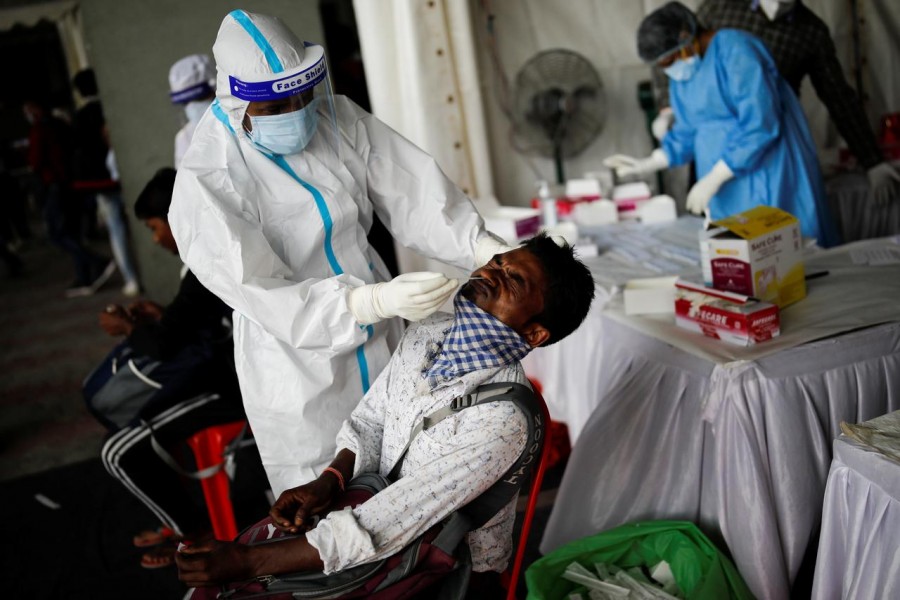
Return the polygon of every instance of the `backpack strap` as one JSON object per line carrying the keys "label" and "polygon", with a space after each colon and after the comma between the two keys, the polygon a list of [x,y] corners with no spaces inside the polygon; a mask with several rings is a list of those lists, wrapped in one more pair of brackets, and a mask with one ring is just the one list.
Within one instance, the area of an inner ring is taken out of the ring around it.
{"label": "backpack strap", "polygon": [[473,392],[453,399],[450,405],[441,408],[422,418],[412,429],[408,440],[388,476],[389,480],[396,481],[406,455],[412,442],[419,433],[433,427],[449,416],[466,408],[482,403],[499,399],[494,397],[510,392],[512,386],[521,384],[508,383],[501,384],[487,384],[480,386]]}
{"label": "backpack strap", "polygon": [[148,431],[151,447],[160,459],[167,465],[181,475],[194,480],[202,480],[211,477],[224,468],[230,480],[234,475],[234,462],[236,453],[239,449],[251,445],[255,445],[255,439],[245,439],[248,426],[246,422],[238,435],[223,449],[222,462],[196,471],[187,470],[170,454],[156,438],[152,420],[141,419],[141,423]]}
{"label": "backpack strap", "polygon": [[470,521],[471,530],[478,529],[490,520],[513,499],[517,497],[522,486],[530,479],[532,472],[540,457],[544,442],[546,426],[537,396],[530,387],[517,383],[489,384],[479,387],[477,391],[488,388],[497,389],[502,386],[508,389],[501,395],[487,401],[512,401],[526,417],[527,434],[525,446],[519,457],[510,467],[505,474],[490,487],[460,510]]}
{"label": "backpack strap", "polygon": [[413,427],[408,441],[388,476],[391,481],[396,481],[412,440],[422,431],[430,429],[449,416],[470,407],[497,401],[512,401],[525,414],[527,425],[527,436],[525,449],[518,459],[495,484],[459,511],[467,522],[468,532],[477,529],[485,524],[515,497],[523,484],[528,478],[543,446],[545,424],[534,392],[527,386],[517,383],[492,383],[479,386],[471,393],[455,398],[450,404],[426,416]]}

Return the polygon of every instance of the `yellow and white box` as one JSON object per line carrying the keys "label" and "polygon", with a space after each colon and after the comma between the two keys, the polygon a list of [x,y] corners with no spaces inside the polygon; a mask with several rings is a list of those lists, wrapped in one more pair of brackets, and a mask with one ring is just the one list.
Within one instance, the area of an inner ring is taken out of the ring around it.
{"label": "yellow and white box", "polygon": [[713,222],[716,228],[700,241],[704,282],[716,289],[742,294],[775,304],[782,308],[806,297],[800,226],[796,217],[775,207],[759,206],[747,211]]}

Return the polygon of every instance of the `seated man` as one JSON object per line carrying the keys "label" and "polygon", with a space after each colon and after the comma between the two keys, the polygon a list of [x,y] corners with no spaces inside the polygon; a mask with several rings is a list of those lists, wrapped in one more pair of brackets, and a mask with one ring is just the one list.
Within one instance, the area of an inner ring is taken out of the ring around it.
{"label": "seated man", "polygon": [[[310,518],[325,511],[344,483],[360,472],[377,471],[386,476],[406,445],[413,425],[429,414],[483,384],[527,381],[519,361],[535,347],[554,343],[571,333],[584,320],[595,292],[589,270],[574,257],[572,249],[540,234],[513,251],[497,255],[464,285],[454,301],[454,315],[438,313],[408,329],[388,365],[337,434],[337,457],[316,480],[281,494],[269,513],[278,527],[293,533],[307,532],[277,544],[250,546],[234,543],[212,542],[184,548],[175,556],[181,580],[195,588],[264,575],[309,570],[330,573],[393,555],[422,533],[483,493],[502,477],[523,451],[527,434],[525,417],[512,402],[494,402],[460,411],[417,435],[411,444],[397,481],[353,510],[331,512],[310,530]],[[515,498],[486,524],[467,535],[475,573],[503,571],[511,554]]]}
{"label": "seated man", "polygon": [[[119,416],[118,422],[110,422],[93,406],[95,412],[115,433],[103,444],[102,457],[105,468],[150,509],[164,525],[156,531],[145,531],[134,537],[134,545],[141,547],[160,545],[144,553],[140,563],[146,568],[164,567],[174,562],[175,537],[204,535],[210,528],[205,507],[197,506],[178,474],[152,447],[151,435],[166,448],[179,446],[193,433],[211,426],[245,419],[234,365],[233,346],[230,333],[230,309],[220,299],[204,288],[190,271],[185,270],[176,296],[166,308],[149,301],[137,301],[126,308],[111,304],[100,316],[100,326],[112,336],[125,336],[135,355],[161,362],[149,375],[162,386],[142,404],[133,408],[134,414]],[[167,215],[175,180],[175,169],[159,170],[138,197],[134,208],[136,216],[153,232],[154,243],[176,255],[177,248],[167,221]]]}

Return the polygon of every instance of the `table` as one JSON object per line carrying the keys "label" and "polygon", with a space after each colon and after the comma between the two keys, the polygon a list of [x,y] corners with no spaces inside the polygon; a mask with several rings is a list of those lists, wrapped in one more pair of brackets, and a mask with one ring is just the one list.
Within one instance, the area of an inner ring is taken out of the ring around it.
{"label": "table", "polygon": [[[627,279],[665,274],[696,275],[699,271],[698,231],[702,220],[688,216],[668,225],[648,227],[634,223],[592,232],[601,239],[601,247],[618,247],[618,251],[585,260],[596,282],[596,297],[585,323],[569,337],[558,344],[536,350],[522,361],[527,373],[541,382],[552,418],[567,423],[572,444],[576,442],[585,423],[596,407],[599,397],[596,392],[606,374],[594,368],[611,349],[604,336],[605,323],[610,320],[618,321],[707,361],[722,365],[737,361],[754,360],[818,339],[861,328],[900,319],[900,303],[883,300],[900,298],[900,266],[868,267],[854,264],[855,254],[869,249],[891,247],[900,253],[900,246],[890,239],[862,241],[827,250],[811,249],[805,256],[807,273],[829,271],[829,276],[809,282],[808,298],[782,311],[782,336],[750,348],[729,345],[676,327],[670,315],[659,317],[627,317],[624,312],[620,290]],[[660,254],[665,247],[684,256],[683,262],[659,266]],[[624,256],[637,254],[633,238],[643,236],[646,254],[637,258],[641,263],[630,263]],[[577,377],[572,376],[573,368],[581,370]]]}
{"label": "table", "polygon": [[[572,540],[631,521],[655,519],[685,519],[698,523],[716,544],[729,551],[752,591],[760,598],[786,598],[818,524],[833,441],[840,421],[859,422],[900,408],[900,322],[900,266],[864,267],[852,265],[851,250],[889,243],[884,239],[823,251],[809,258],[810,271],[828,265],[831,275],[810,283],[810,298],[783,311],[785,329],[781,347],[728,347],[671,326],[665,335],[667,323],[616,313],[617,291],[600,286],[601,300],[572,339],[531,354],[525,370],[540,380],[553,417],[566,419],[576,440],[541,546],[544,553]],[[826,313],[816,297],[831,296],[850,303]],[[814,332],[806,326],[818,319]]]}
{"label": "table", "polygon": [[[851,598],[858,600],[900,597],[900,484],[900,465],[874,452],[863,444],[842,435],[834,443],[834,455],[827,481],[820,539],[812,597],[816,600]],[[893,413],[880,418],[893,421],[896,426],[900,425],[900,413]]]}

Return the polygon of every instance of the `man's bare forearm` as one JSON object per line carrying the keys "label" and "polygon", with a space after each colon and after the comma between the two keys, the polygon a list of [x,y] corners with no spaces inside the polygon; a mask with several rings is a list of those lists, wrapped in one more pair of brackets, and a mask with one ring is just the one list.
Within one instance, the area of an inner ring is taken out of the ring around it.
{"label": "man's bare forearm", "polygon": [[307,540],[305,534],[273,543],[245,547],[247,561],[252,565],[253,576],[275,575],[303,571],[323,571],[324,565],[316,549]]}

